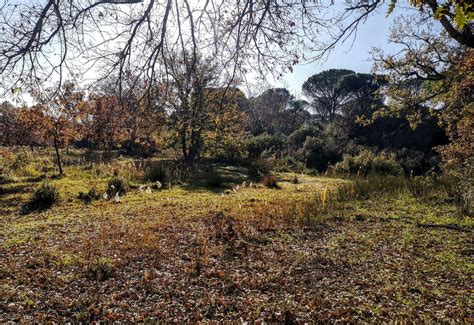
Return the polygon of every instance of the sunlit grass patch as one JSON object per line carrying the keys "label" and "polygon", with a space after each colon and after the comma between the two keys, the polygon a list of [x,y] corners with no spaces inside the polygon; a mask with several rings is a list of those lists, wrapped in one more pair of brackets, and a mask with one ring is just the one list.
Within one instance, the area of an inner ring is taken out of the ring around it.
{"label": "sunlit grass patch", "polygon": [[[140,320],[141,311],[153,305],[153,310],[183,310],[197,319],[208,312],[228,316],[242,314],[248,320],[270,311],[277,313],[287,309],[299,317],[306,315],[330,317],[339,313],[348,313],[362,320],[388,317],[395,314],[428,321],[436,319],[424,308],[449,298],[457,309],[454,315],[467,315],[458,308],[467,308],[465,284],[472,271],[467,243],[470,219],[449,203],[431,198],[418,197],[404,187],[377,193],[367,191],[361,197],[354,180],[322,177],[291,173],[275,173],[280,189],[268,188],[246,178],[244,168],[218,166],[215,171],[224,177],[223,186],[213,187],[188,180],[153,189],[150,182],[131,181],[130,189],[116,202],[100,198],[85,205],[76,195],[95,187],[100,195],[106,192],[107,184],[114,176],[103,170],[100,177],[79,166],[67,166],[65,177],[47,179],[58,188],[63,200],[48,210],[21,216],[13,205],[2,218],[0,226],[0,253],[4,253],[8,267],[19,271],[13,277],[0,265],[8,286],[2,286],[11,309],[21,306],[26,314],[38,315],[40,306],[45,306],[57,316],[64,312],[72,319],[108,318]],[[1,198],[26,200],[36,184],[17,178],[7,196]],[[49,286],[42,287],[30,278],[42,278]],[[452,319],[445,308],[437,319]],[[345,297],[342,307],[332,308],[341,303],[340,297]],[[97,298],[105,308],[97,308]],[[120,301],[124,309],[117,308],[116,301]],[[152,318],[159,319],[160,314],[150,314]]]}

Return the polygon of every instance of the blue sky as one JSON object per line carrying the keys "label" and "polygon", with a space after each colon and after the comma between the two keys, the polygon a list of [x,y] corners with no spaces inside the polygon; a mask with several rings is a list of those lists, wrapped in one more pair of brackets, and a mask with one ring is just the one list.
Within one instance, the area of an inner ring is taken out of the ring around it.
{"label": "blue sky", "polygon": [[338,44],[325,61],[295,66],[293,73],[288,73],[284,76],[283,81],[275,84],[279,86],[284,86],[290,89],[293,94],[297,94],[301,92],[301,86],[306,79],[316,73],[333,68],[339,68],[350,69],[359,72],[370,72],[372,65],[370,58],[370,51],[372,47],[381,47],[388,52],[394,51],[395,47],[388,43],[389,30],[396,15],[407,11],[401,8],[397,8],[396,12],[387,18],[383,7],[381,11],[371,16],[364,25],[360,26],[354,44],[350,38],[345,44]]}

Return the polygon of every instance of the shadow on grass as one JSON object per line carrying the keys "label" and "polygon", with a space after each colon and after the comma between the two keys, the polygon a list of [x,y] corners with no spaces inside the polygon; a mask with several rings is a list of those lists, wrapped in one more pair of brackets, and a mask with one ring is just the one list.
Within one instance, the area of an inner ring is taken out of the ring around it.
{"label": "shadow on grass", "polygon": [[8,195],[23,193],[27,193],[30,186],[31,185],[25,184],[21,184],[23,185],[17,185],[6,187],[5,186],[1,187],[0,186],[0,201],[3,201],[3,198],[1,196]]}
{"label": "shadow on grass", "polygon": [[24,181],[34,183],[42,181],[45,179],[46,179],[46,175],[41,175],[39,176],[29,177],[24,180]]}
{"label": "shadow on grass", "polygon": [[194,175],[185,180],[185,184],[181,187],[186,190],[192,192],[203,192],[222,193],[225,191],[243,183],[244,181],[249,180],[247,169],[242,167],[224,166],[207,166],[200,170],[196,171]]}
{"label": "shadow on grass", "polygon": [[23,202],[21,198],[22,197],[16,196],[10,197],[8,198],[2,197],[1,193],[0,195],[0,207],[3,208],[9,208],[16,207],[20,206]]}

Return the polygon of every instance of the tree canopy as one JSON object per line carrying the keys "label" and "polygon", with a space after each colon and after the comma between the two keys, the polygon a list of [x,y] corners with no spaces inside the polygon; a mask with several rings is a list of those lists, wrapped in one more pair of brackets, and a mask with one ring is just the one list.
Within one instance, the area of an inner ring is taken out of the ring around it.
{"label": "tree canopy", "polygon": [[[169,53],[186,51],[193,59],[201,52],[213,58],[221,69],[220,78],[224,81],[230,82],[243,76],[251,69],[255,69],[262,76],[268,73],[280,74],[283,69],[291,70],[292,66],[301,62],[315,60],[326,56],[335,45],[354,35],[361,24],[383,6],[390,12],[396,7],[396,1],[370,0],[347,1],[341,10],[332,10],[334,2],[251,0],[232,1],[226,0],[213,0],[194,2],[188,0],[146,1],[140,4],[120,5],[104,0],[73,0],[19,1],[6,0],[0,7],[0,73],[3,77],[1,87],[14,93],[23,89],[43,84],[53,80],[61,82],[68,77],[84,76],[88,71],[95,70],[99,81],[115,74],[120,90],[127,70],[136,71],[136,80],[148,79],[148,88],[168,74]],[[449,1],[424,0],[408,2],[434,21],[438,20],[440,24],[457,43],[470,47],[474,46],[472,26],[473,4],[469,1]]]}

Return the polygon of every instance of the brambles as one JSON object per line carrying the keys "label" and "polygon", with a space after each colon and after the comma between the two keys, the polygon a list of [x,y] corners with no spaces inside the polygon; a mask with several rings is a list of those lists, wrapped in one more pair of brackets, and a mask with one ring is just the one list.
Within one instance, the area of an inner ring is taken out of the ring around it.
{"label": "brambles", "polygon": [[40,210],[44,210],[50,208],[51,206],[59,201],[60,197],[58,190],[53,184],[43,183],[39,188],[34,191],[29,200],[22,208],[22,213],[27,213],[31,211]]}
{"label": "brambles", "polygon": [[235,229],[236,223],[233,217],[227,216],[223,212],[219,212],[212,216],[210,220],[212,227],[213,232],[211,236],[213,240],[219,243],[226,243],[235,240],[239,237],[239,232]]}

